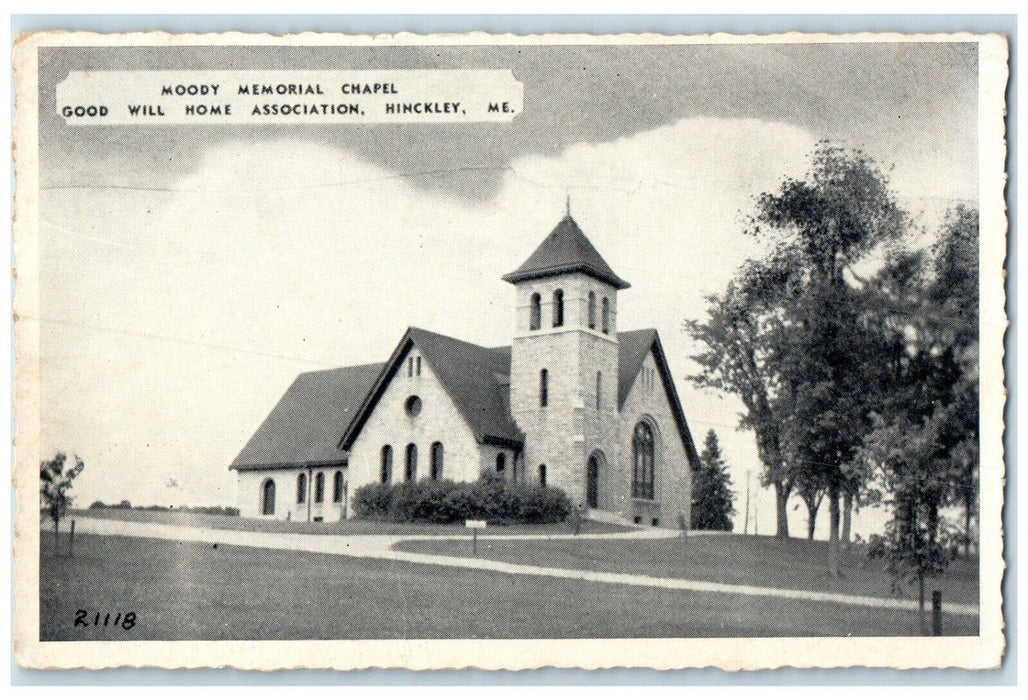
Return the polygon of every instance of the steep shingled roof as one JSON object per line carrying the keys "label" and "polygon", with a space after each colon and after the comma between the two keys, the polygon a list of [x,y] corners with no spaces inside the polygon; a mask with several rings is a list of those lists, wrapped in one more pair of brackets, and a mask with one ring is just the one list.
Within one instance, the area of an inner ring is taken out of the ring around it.
{"label": "steep shingled roof", "polygon": [[346,454],[338,447],[339,436],[353,418],[366,395],[383,368],[383,362],[365,365],[305,373],[298,376],[231,464],[231,468],[245,470],[285,464],[310,466],[342,463]]}
{"label": "steep shingled roof", "polygon": [[[510,390],[511,346],[488,348],[417,328],[409,328],[387,362],[300,374],[229,468],[242,470],[282,466],[342,464],[351,445],[412,345],[418,348],[480,442],[520,446],[524,439],[510,414]],[[619,351],[618,408],[622,406],[647,354],[653,349],[666,387],[680,433],[695,466],[696,452],[655,328],[618,333]]]}
{"label": "steep shingled roof", "polygon": [[569,213],[557,225],[522,265],[517,270],[504,276],[504,280],[511,283],[570,272],[582,272],[612,285],[618,289],[625,289],[629,287],[629,283],[617,276],[592,244],[586,237]]}

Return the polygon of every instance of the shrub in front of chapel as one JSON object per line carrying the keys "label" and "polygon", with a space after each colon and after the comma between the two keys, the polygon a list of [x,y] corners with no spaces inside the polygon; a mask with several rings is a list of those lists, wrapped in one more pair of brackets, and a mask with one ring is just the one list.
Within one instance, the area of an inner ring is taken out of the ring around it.
{"label": "shrub in front of chapel", "polygon": [[355,491],[352,501],[355,517],[362,519],[385,519],[389,514],[391,498],[391,488],[388,484],[372,483],[360,487]]}

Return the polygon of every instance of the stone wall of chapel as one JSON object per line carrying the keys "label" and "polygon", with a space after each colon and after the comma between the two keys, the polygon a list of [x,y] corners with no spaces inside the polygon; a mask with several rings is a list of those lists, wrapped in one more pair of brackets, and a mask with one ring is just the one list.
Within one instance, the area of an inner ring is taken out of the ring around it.
{"label": "stone wall of chapel", "polygon": [[[617,295],[613,287],[580,272],[552,278],[524,281],[516,285],[516,313],[511,372],[511,411],[519,427],[525,433],[524,472],[527,483],[538,483],[539,464],[547,466],[547,484],[564,489],[575,504],[585,504],[587,492],[587,458],[595,450],[602,450],[608,463],[614,463],[617,446]],[[558,289],[564,292],[564,324],[558,328],[553,326],[553,292]],[[530,330],[531,295],[539,292],[542,302],[541,324],[538,330]],[[591,290],[596,294],[595,329],[588,328],[588,295]],[[540,405],[541,369],[548,372],[548,399],[546,408]],[[608,334],[602,333],[602,300],[605,296],[609,301]],[[596,409],[596,371],[602,372],[600,410]],[[601,508],[610,489],[600,486]],[[601,481],[607,478],[607,470],[602,470]]]}
{"label": "stone wall of chapel", "polygon": [[[681,438],[654,355],[651,351],[644,361],[643,366],[633,383],[621,411],[619,435],[620,453],[616,477],[623,485],[620,492],[624,494],[617,510],[630,519],[639,517],[644,524],[651,524],[653,518],[657,518],[661,526],[678,528],[678,513],[684,512],[688,521],[691,498],[692,471],[686,450]],[[632,499],[631,494],[633,459],[632,441],[634,428],[644,417],[653,424],[655,435],[655,456],[654,501]],[[647,383],[644,378],[647,370],[652,377],[652,383]]]}
{"label": "stone wall of chapel", "polygon": [[[390,381],[352,446],[349,457],[350,497],[363,484],[380,482],[381,450],[384,445],[391,445],[393,450],[392,483],[404,481],[406,449],[411,442],[417,446],[417,480],[428,478],[431,473],[431,447],[436,440],[443,444],[443,478],[458,481],[475,481],[479,476],[483,459],[480,445],[453,401],[438,380],[427,358],[421,357],[421,375],[408,376],[408,357],[417,358],[420,354],[415,345],[402,359],[399,370]],[[421,412],[415,416],[408,415],[405,405],[411,395],[421,399]]]}

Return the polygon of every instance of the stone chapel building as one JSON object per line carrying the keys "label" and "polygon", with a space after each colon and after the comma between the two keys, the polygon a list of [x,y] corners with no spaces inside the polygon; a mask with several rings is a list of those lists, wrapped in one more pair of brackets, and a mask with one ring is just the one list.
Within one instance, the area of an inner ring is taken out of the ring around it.
{"label": "stone chapel building", "polygon": [[596,517],[618,515],[636,523],[677,527],[680,512],[688,523],[692,471],[699,466],[698,456],[656,329],[618,331],[617,295],[630,284],[615,274],[568,213],[520,267],[502,278],[515,287],[515,321],[512,345],[488,348],[413,327],[407,330],[386,362],[300,374],[229,467],[237,473],[237,502],[242,516],[303,520],[335,520],[353,515],[348,501],[356,488],[372,482],[393,483],[429,478],[474,481],[486,470],[518,482],[559,487]]}

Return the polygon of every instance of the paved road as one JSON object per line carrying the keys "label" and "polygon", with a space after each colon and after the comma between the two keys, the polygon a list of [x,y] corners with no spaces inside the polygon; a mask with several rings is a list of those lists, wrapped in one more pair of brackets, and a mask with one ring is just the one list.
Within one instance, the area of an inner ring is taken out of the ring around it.
{"label": "paved road", "polygon": [[[447,539],[470,539],[466,536],[334,535],[293,533],[275,533],[216,529],[166,524],[76,517],[76,532],[114,536],[145,537],[168,540],[217,543],[237,546],[313,552],[508,573],[677,590],[815,601],[884,609],[917,610],[916,601],[803,590],[795,590],[640,575],[526,565],[476,558],[396,551],[391,547],[402,540]],[[677,531],[657,528],[644,528],[621,533],[532,535],[481,535],[481,540],[548,539],[655,539],[679,536]],[[947,614],[978,617],[978,605],[952,603],[944,607]]]}

